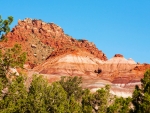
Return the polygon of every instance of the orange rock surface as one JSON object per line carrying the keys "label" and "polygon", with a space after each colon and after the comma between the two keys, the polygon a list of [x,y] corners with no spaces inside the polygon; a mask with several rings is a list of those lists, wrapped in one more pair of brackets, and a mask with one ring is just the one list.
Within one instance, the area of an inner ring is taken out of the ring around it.
{"label": "orange rock surface", "polygon": [[32,64],[32,66],[42,62],[49,58],[49,57],[53,57],[65,54],[66,53],[70,53],[78,51],[85,51],[89,53],[102,60],[107,60],[107,58],[104,53],[100,50],[98,50],[94,44],[85,40],[79,40],[75,39],[68,35],[64,33],[63,29],[55,24],[53,23],[47,23],[43,22],[40,20],[33,20],[28,18],[26,19],[21,21],[21,20],[18,21],[18,25],[13,28],[11,32],[7,34],[8,41],[4,43],[0,42],[0,47],[2,48],[11,47],[16,43],[21,44],[23,48],[23,50],[27,52],[28,54],[28,63]]}
{"label": "orange rock surface", "polygon": [[61,76],[82,76],[83,80],[83,84],[81,85],[85,88],[88,88],[94,91],[99,88],[103,87],[107,84],[111,85],[112,88],[111,93],[118,95],[126,96],[130,96],[133,90],[135,85],[140,85],[140,80],[143,76],[145,71],[150,68],[150,64],[138,64],[133,60],[124,58],[122,54],[117,54],[112,58],[108,60],[105,54],[100,50],[98,50],[94,44],[86,40],[81,39],[79,40],[75,39],[68,35],[64,33],[62,28],[53,23],[46,23],[39,20],[34,20],[27,18],[28,19],[18,21],[18,25],[13,28],[11,32],[6,35],[8,42],[0,42],[0,49],[6,50],[4,49],[11,47],[16,43],[21,44],[23,51],[27,52],[27,59],[25,67],[28,71],[30,78],[33,73],[38,73],[42,74],[52,82],[60,79]]}

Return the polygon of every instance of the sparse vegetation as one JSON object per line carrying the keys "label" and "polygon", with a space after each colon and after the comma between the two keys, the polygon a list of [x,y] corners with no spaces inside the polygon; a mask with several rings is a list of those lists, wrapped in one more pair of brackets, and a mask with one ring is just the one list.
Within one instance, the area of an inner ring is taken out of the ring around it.
{"label": "sparse vegetation", "polygon": [[67,36],[71,36],[69,34],[65,34]]}
{"label": "sparse vegetation", "polygon": [[77,39],[77,41],[82,42],[84,40],[82,39]]}

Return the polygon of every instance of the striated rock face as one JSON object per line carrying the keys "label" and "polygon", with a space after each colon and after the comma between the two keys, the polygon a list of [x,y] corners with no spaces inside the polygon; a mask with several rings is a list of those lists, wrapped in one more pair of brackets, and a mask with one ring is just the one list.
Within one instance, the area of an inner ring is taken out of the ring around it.
{"label": "striated rock face", "polygon": [[[120,96],[126,97],[131,96],[134,89],[135,85],[140,85],[140,79],[143,77],[144,73],[148,67],[143,66],[139,66],[135,61],[130,58],[128,60],[123,57],[123,55],[116,55],[112,58],[106,61],[101,60],[86,52],[76,52],[68,54],[68,53],[63,55],[50,58],[45,62],[41,65],[38,66],[33,69],[37,71],[41,74],[47,75],[48,80],[52,80],[56,77],[58,81],[59,80],[61,76],[82,76],[83,80],[83,84],[81,85],[85,88],[88,88],[92,90],[90,91],[95,91],[100,88],[103,87],[108,84],[111,86],[111,93],[115,95]],[[143,70],[141,73],[141,69]],[[145,67],[144,69],[142,68]]]}
{"label": "striated rock face", "polygon": [[121,84],[120,86],[124,84],[127,84],[132,78],[133,76],[134,78],[135,74],[133,71],[130,71],[135,68],[137,65],[137,63],[133,60],[131,58],[129,59],[128,60],[123,57],[123,55],[118,54],[117,53],[114,57],[106,61],[105,61],[103,65],[99,65],[99,67],[102,71],[103,72],[98,75],[99,77],[100,75],[100,78],[106,79],[112,82],[113,83],[117,84],[117,85]]}
{"label": "striated rock face", "polygon": [[[46,23],[39,20],[33,20],[26,18],[28,19],[18,21],[18,25],[14,27],[12,31],[7,34],[8,42],[0,42],[0,49],[3,49],[11,47],[16,43],[21,44],[23,49],[23,51],[27,52],[28,58],[25,67],[28,71],[30,77],[35,73],[39,73],[45,76],[51,82],[59,80],[61,76],[82,76],[83,80],[83,85],[82,83],[83,88],[88,88],[94,91],[100,88],[105,86],[107,84],[111,85],[111,93],[120,96],[125,96],[123,97],[131,96],[133,90],[135,85],[140,85],[140,80],[143,76],[145,71],[150,68],[150,64],[140,64],[131,59],[127,59],[122,56],[124,55],[118,54],[114,55],[114,57],[108,60],[104,53],[100,50],[98,50],[94,44],[83,39],[77,40],[66,34],[64,32],[62,28],[53,23]],[[32,68],[31,71],[27,69]]]}
{"label": "striated rock face", "polygon": [[111,84],[112,88],[111,93],[116,95],[125,97],[130,96],[132,96],[132,93],[135,87],[135,85],[141,85],[141,81],[140,83],[141,78],[143,78],[144,74],[147,69],[150,69],[150,65],[148,64],[137,64],[133,59],[129,58],[128,60],[123,57],[123,55],[117,54],[114,57],[106,61],[101,65],[99,65],[99,68],[103,71],[97,76],[102,79],[108,81],[109,81],[113,84]]}
{"label": "striated rock face", "polygon": [[89,42],[86,40],[77,40],[68,35],[64,34],[64,32],[62,28],[53,23],[47,23],[43,22],[40,20],[34,20],[27,18],[27,19],[18,21],[18,25],[13,28],[11,32],[7,34],[8,42],[6,43],[1,43],[0,41],[1,48],[5,47],[10,47],[14,45],[14,43],[18,43],[22,45],[24,51],[28,52],[28,63],[31,64],[32,64],[32,66],[36,65],[42,62],[51,57],[62,55],[65,53],[70,53],[80,51],[85,51],[89,53],[102,60],[107,60],[107,58],[103,52],[97,49],[95,45],[93,43]]}
{"label": "striated rock face", "polygon": [[50,58],[45,62],[41,65],[38,66],[33,69],[39,72],[39,73],[46,74],[60,75],[67,76],[95,76],[96,78],[97,74],[94,72],[97,68],[98,69],[99,64],[102,64],[104,61],[101,60],[86,52],[78,52],[70,54],[66,54],[59,56]]}
{"label": "striated rock face", "polygon": [[118,54],[117,53],[114,57],[106,61],[102,66],[102,70],[106,72],[122,71],[128,71],[132,69],[136,66],[137,63],[130,58],[129,60],[128,58],[128,60],[123,57],[123,55]]}

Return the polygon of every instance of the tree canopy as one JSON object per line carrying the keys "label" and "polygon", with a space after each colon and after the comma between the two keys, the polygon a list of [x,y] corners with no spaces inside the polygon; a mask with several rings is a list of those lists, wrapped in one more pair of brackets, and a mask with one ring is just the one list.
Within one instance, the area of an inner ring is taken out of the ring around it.
{"label": "tree canopy", "polygon": [[13,17],[11,16],[10,16],[5,20],[3,20],[1,14],[0,16],[0,37],[1,35],[0,39],[3,39],[4,37],[5,36],[1,33],[7,34],[10,30],[10,26],[13,21]]}
{"label": "tree canopy", "polygon": [[145,78],[141,79],[141,87],[137,86],[136,86],[134,91],[133,93],[132,100],[133,98],[132,102],[134,106],[133,112],[136,113],[150,113],[150,70],[147,70],[144,75],[144,77]]}

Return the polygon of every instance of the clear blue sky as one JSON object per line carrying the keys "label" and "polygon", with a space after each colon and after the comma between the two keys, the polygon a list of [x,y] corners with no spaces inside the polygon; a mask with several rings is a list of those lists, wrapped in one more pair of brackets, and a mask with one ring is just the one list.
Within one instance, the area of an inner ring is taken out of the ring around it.
{"label": "clear blue sky", "polygon": [[11,27],[14,27],[17,23],[18,19],[30,18],[35,19],[41,19],[46,22],[53,22],[63,28],[65,33],[68,34],[74,38],[79,39],[86,39],[90,41],[95,43],[97,47],[105,53],[108,58],[112,57],[117,53],[123,54],[125,58],[133,58],[136,62],[145,63],[150,63],[150,0],[0,0],[1,7],[0,14],[5,19],[10,15],[14,17],[14,21]]}

